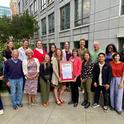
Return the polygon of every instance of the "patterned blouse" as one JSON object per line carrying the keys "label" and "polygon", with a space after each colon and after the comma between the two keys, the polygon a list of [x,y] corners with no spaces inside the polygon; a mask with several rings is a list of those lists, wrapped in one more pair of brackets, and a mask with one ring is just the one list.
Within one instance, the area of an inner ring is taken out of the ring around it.
{"label": "patterned blouse", "polygon": [[83,80],[84,79],[93,78],[93,73],[94,63],[91,61],[87,62],[89,63],[83,63],[82,66],[81,76]]}

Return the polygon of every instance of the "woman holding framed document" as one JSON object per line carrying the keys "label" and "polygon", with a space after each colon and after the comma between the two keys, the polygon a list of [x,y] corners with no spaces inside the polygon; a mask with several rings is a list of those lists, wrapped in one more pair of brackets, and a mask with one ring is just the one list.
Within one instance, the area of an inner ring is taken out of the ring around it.
{"label": "woman holding framed document", "polygon": [[78,104],[79,92],[78,88],[80,80],[81,70],[82,63],[81,59],[78,55],[78,50],[74,49],[72,51],[72,58],[71,56],[70,60],[73,64],[73,73],[74,79],[71,83],[71,101],[67,104],[74,104],[74,107],[77,107]]}
{"label": "woman holding framed document", "polygon": [[57,48],[55,52],[55,56],[52,61],[51,64],[52,62],[53,72],[51,82],[53,84],[54,90],[53,90],[55,98],[57,104],[60,105],[63,103],[65,102],[62,100],[62,94],[64,93],[62,93],[64,86],[65,85],[61,83],[61,79],[59,74],[60,72],[60,63],[63,59],[63,57],[62,50],[58,48]]}

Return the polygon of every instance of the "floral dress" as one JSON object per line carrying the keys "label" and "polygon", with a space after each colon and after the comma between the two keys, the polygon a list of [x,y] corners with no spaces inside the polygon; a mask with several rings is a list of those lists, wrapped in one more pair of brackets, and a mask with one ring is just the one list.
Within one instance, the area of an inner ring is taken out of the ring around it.
{"label": "floral dress", "polygon": [[[31,94],[36,95],[37,93],[37,89],[38,81],[37,76],[36,78],[32,80],[26,79],[25,86],[25,90],[26,94]],[[28,62],[27,68],[28,72],[28,76],[32,77],[33,76],[37,74],[37,63],[33,60],[34,61]]]}

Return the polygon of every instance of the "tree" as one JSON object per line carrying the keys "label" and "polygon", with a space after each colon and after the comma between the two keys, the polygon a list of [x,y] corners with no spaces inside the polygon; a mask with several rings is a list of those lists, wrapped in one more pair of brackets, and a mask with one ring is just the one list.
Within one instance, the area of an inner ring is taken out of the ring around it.
{"label": "tree", "polygon": [[24,13],[22,14],[24,15],[18,15],[14,16],[11,22],[11,34],[14,38],[19,40],[23,38],[28,38],[33,37],[34,33],[34,32],[38,31],[39,27],[38,28],[37,22],[34,17],[29,15],[27,11]]}
{"label": "tree", "polygon": [[10,31],[11,19],[6,17],[5,15],[4,17],[0,18],[0,42],[3,41],[1,42],[6,42],[6,38],[7,40],[11,34]]}

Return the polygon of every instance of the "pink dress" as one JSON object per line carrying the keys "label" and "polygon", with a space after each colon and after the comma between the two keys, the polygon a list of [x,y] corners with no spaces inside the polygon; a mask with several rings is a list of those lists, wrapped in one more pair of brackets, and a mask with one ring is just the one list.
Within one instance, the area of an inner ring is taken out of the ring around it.
{"label": "pink dress", "polygon": [[[29,94],[36,95],[37,93],[37,88],[38,82],[38,78],[36,78],[32,80],[26,79],[25,86],[25,90],[26,94],[28,94],[31,95]],[[37,71],[37,64],[34,60],[30,62],[29,61],[27,66],[28,74],[30,77],[36,75]]]}

